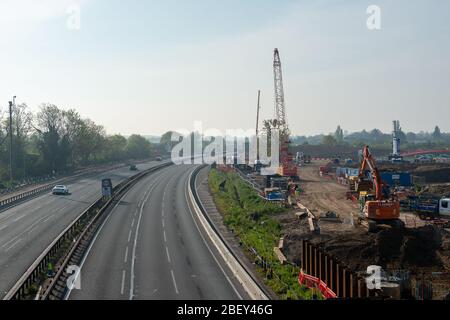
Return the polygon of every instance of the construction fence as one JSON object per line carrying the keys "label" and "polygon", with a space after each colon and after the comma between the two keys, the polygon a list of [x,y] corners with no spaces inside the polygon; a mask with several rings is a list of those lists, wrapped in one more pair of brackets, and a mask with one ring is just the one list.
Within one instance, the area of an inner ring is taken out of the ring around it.
{"label": "construction fence", "polygon": [[299,277],[299,283],[310,287],[319,289],[326,298],[366,298],[371,295],[367,287],[365,279],[355,274],[345,266],[316,246],[304,239],[302,242],[302,248],[301,271]]}

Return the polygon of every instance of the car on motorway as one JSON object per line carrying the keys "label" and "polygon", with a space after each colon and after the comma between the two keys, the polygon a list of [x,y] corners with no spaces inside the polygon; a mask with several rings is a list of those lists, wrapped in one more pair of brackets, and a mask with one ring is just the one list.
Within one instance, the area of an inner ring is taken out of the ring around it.
{"label": "car on motorway", "polygon": [[132,171],[137,171],[138,170],[136,165],[130,165],[129,170]]}
{"label": "car on motorway", "polygon": [[161,156],[157,156],[159,157],[156,157],[156,161],[162,161],[162,157]]}
{"label": "car on motorway", "polygon": [[67,186],[63,185],[56,185],[52,190],[52,194],[57,195],[67,195],[69,194],[69,190]]}

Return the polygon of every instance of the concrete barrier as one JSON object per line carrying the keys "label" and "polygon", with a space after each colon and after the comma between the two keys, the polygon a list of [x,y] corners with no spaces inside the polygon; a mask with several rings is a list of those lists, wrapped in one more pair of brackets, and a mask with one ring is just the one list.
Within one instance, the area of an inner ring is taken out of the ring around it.
{"label": "concrete barrier", "polygon": [[201,209],[201,203],[199,203],[199,198],[194,195],[195,191],[191,186],[195,186],[195,179],[197,172],[194,171],[190,176],[189,180],[191,183],[189,184],[188,193],[189,199],[196,215],[206,233],[238,281],[252,300],[269,300],[269,298],[260,287],[258,284],[245,269],[238,259],[234,255],[208,218]]}

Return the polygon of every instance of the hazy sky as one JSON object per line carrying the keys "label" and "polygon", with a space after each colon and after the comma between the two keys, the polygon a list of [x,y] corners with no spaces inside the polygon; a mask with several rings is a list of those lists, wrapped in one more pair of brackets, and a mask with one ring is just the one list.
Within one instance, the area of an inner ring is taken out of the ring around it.
{"label": "hazy sky", "polygon": [[[377,128],[390,132],[391,120],[398,119],[405,131],[431,130],[437,124],[444,131],[450,131],[450,0],[373,0],[369,1],[357,0],[163,0],[0,0],[0,105],[4,110],[13,94],[34,109],[42,102],[50,102],[65,108],[75,108],[83,115],[105,126],[109,133],[124,133],[160,134],[170,129],[192,129],[194,120],[203,121],[205,128],[231,129],[255,127],[257,89],[262,89],[262,119],[273,118],[274,102],[272,60],[273,48],[279,48],[283,64],[288,120],[294,134],[312,134],[333,132],[339,123],[347,131]],[[368,6],[373,4],[381,8],[381,30],[371,32],[366,26]],[[71,15],[66,12],[72,3],[81,7],[81,30],[71,30],[66,26]]]}

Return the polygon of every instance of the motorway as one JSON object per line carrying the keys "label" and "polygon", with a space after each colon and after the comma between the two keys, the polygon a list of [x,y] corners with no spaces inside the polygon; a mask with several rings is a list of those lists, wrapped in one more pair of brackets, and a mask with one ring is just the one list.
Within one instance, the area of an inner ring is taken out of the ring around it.
{"label": "motorway", "polygon": [[205,234],[189,202],[187,193],[190,175],[195,168],[192,164],[168,167],[153,173],[143,179],[130,189],[116,205],[99,230],[81,265],[80,282],[81,288],[70,292],[68,298],[75,300],[132,300],[194,299],[209,300],[222,299],[226,300],[249,299]]}
{"label": "motorway", "polygon": [[[73,221],[86,209],[101,196],[101,179],[105,177],[111,178],[114,185],[128,177],[138,173],[134,171],[130,171],[128,167],[124,167],[103,173],[87,174],[72,181],[68,186],[71,194],[67,196],[55,196],[50,193],[45,194],[25,202],[0,213],[0,298],[2,298],[28,268],[53,240]],[[137,165],[139,170],[145,170],[162,162],[150,162]]]}

